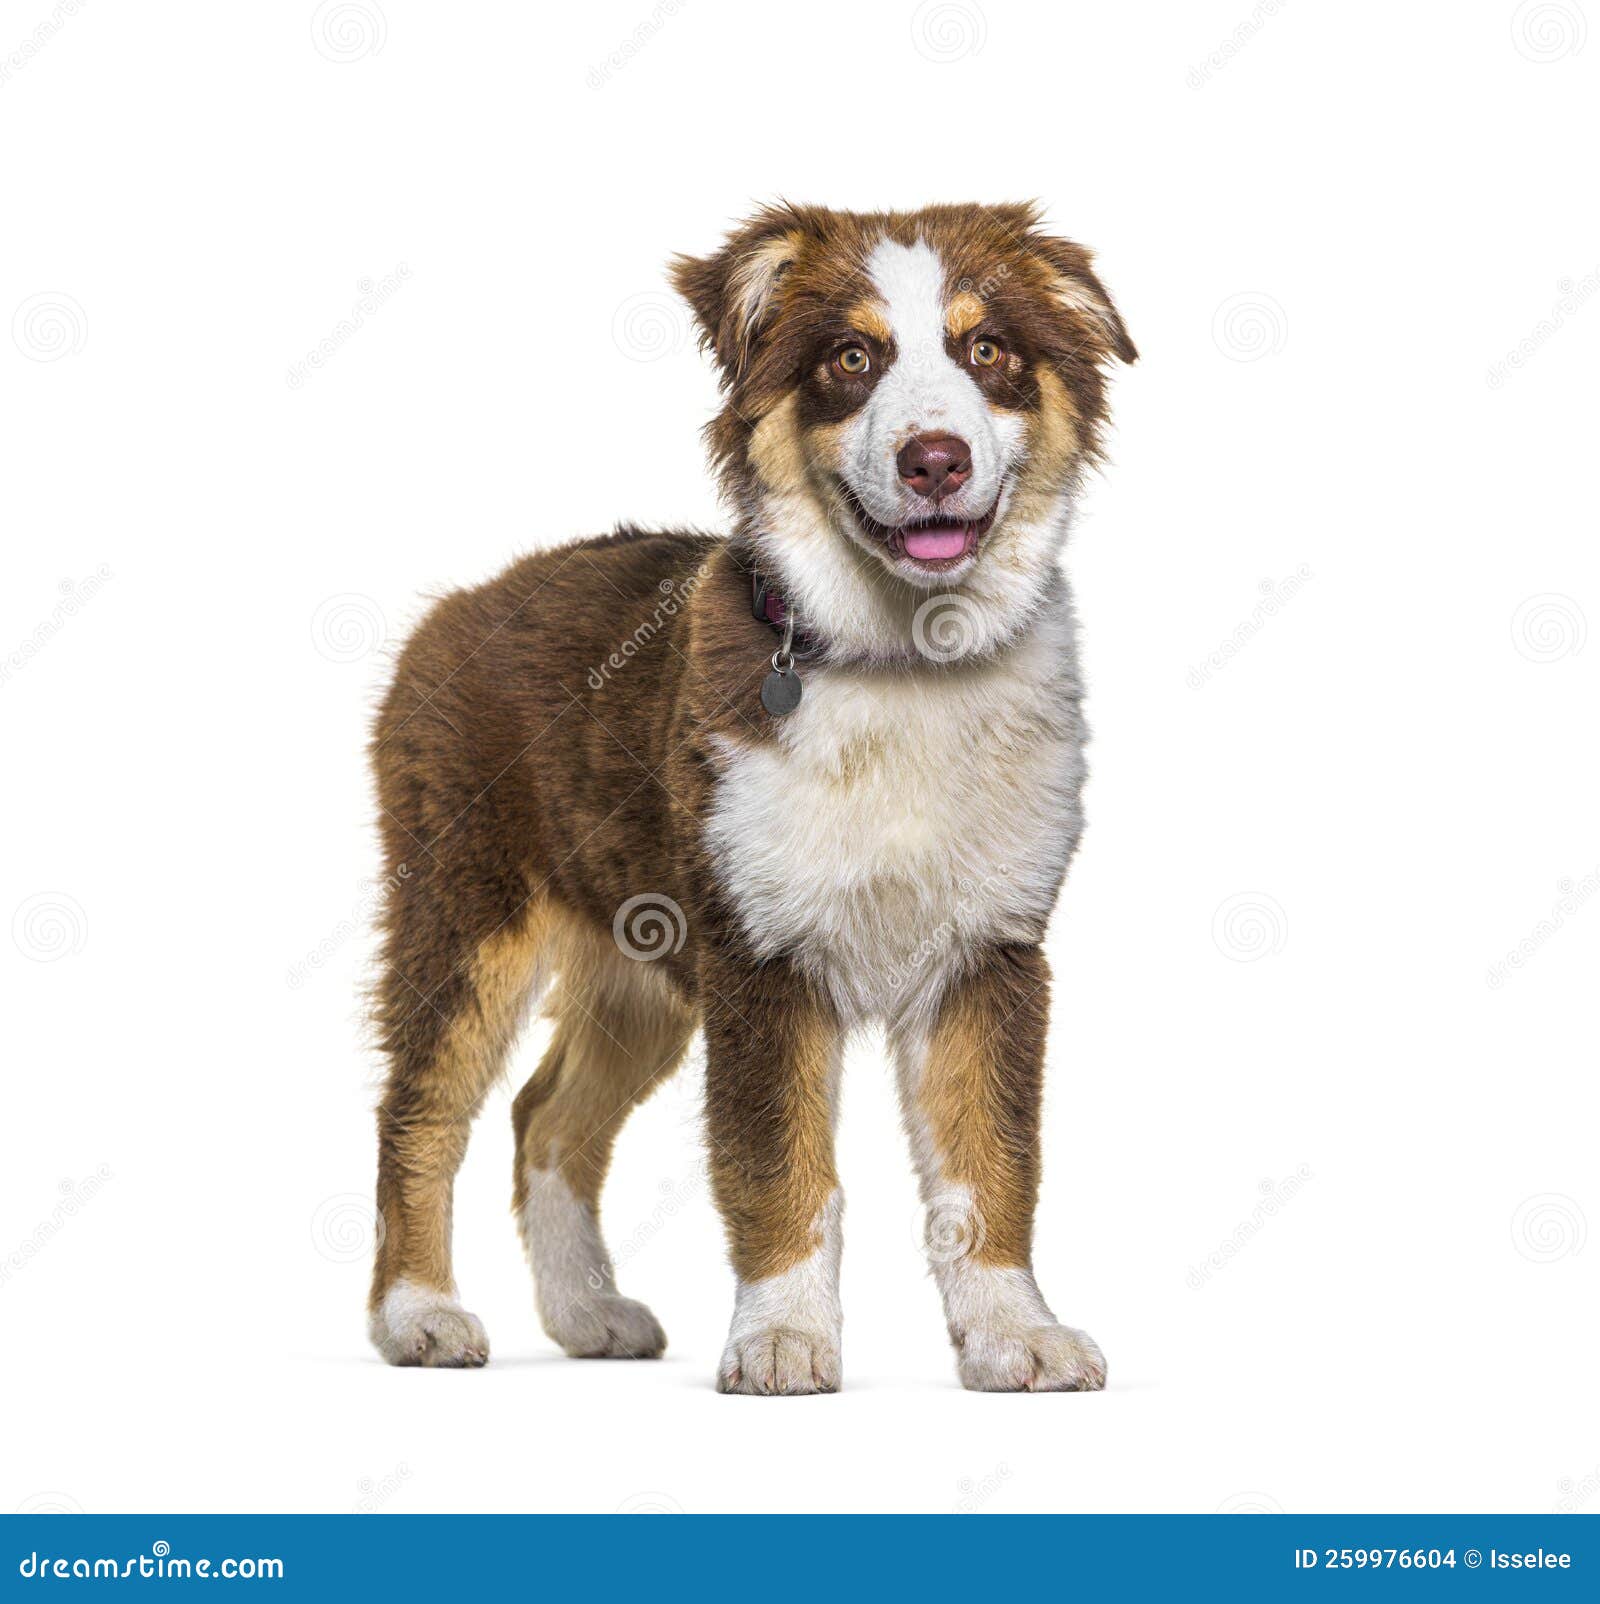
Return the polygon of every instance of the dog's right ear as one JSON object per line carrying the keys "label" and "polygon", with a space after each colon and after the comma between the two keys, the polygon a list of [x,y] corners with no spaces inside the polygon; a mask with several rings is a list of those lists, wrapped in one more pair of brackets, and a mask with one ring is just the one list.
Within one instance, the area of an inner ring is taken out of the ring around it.
{"label": "dog's right ear", "polygon": [[702,347],[710,347],[722,369],[724,384],[734,385],[748,372],[757,341],[771,323],[783,280],[796,259],[807,232],[799,213],[783,206],[766,209],[732,233],[722,249],[707,258],[674,257],[669,269],[673,285],[691,305],[700,327]]}

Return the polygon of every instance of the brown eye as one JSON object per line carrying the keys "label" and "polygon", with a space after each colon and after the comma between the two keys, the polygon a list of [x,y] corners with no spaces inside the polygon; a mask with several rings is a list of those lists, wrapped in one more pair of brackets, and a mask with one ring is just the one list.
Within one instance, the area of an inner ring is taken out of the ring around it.
{"label": "brown eye", "polygon": [[991,367],[999,363],[1004,355],[1004,347],[995,339],[981,338],[974,341],[969,352],[971,362],[978,367]]}
{"label": "brown eye", "polygon": [[840,371],[847,375],[858,377],[868,373],[871,365],[869,356],[865,349],[857,345],[851,345],[840,351],[835,358],[835,362]]}

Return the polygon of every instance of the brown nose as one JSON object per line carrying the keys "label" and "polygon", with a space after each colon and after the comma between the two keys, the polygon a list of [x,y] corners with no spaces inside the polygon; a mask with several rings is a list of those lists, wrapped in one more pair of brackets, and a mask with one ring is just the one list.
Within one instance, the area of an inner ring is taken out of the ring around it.
{"label": "brown nose", "polygon": [[971,452],[966,441],[950,433],[914,435],[899,451],[897,459],[899,475],[916,494],[936,500],[957,490],[971,474]]}

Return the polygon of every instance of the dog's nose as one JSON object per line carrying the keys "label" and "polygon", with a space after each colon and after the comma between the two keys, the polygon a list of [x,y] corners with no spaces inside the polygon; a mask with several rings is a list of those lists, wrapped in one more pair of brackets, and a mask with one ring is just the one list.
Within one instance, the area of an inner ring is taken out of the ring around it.
{"label": "dog's nose", "polygon": [[915,434],[899,451],[897,459],[899,475],[916,494],[936,500],[957,490],[970,476],[972,465],[970,447],[966,441],[953,434]]}

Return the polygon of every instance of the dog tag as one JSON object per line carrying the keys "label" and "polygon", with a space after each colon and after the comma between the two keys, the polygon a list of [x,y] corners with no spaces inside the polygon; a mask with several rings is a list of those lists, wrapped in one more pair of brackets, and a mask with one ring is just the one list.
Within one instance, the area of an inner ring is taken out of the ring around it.
{"label": "dog tag", "polygon": [[799,675],[791,668],[786,671],[774,669],[766,676],[760,690],[760,697],[763,707],[772,716],[786,715],[798,707],[803,693]]}

